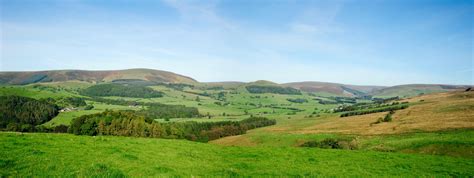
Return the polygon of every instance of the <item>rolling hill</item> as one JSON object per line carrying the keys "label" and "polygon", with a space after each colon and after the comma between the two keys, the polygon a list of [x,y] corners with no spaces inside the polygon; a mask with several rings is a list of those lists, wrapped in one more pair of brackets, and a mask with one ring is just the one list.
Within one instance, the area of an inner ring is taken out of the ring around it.
{"label": "rolling hill", "polygon": [[412,84],[408,85],[400,85],[379,89],[381,90],[375,90],[371,92],[368,93],[373,96],[382,98],[387,97],[393,97],[397,96],[402,97],[409,97],[416,96],[421,94],[425,94],[450,91],[463,90],[473,86],[461,85],[451,85],[431,84]]}
{"label": "rolling hill", "polygon": [[364,96],[368,95],[380,98],[395,97],[393,96],[407,97],[416,96],[422,94],[460,90],[473,86],[461,85],[422,84],[399,85],[390,87],[384,86],[354,85],[312,81],[286,83],[280,84],[270,81],[260,80],[248,83],[235,81],[229,82],[203,82],[201,83],[190,77],[166,71],[150,69],[126,69],[124,70],[109,70],[99,71],[77,70],[59,70],[43,71],[21,72],[0,72],[0,84],[4,84],[23,85],[35,83],[48,83],[74,81],[79,81],[91,83],[111,82],[134,83],[144,83],[148,82],[159,83],[182,83],[208,87],[221,87],[227,89],[242,87],[251,85],[264,86],[268,86],[291,87],[306,92],[315,93],[320,95],[337,96],[345,96],[349,97]]}
{"label": "rolling hill", "polygon": [[376,91],[387,87],[382,86],[368,86],[350,85],[334,83],[322,82],[306,81],[308,82],[298,82],[288,83],[282,84],[282,85],[299,89],[306,92],[322,92],[330,94],[347,96],[351,96],[366,95],[367,93]]}
{"label": "rolling hill", "polygon": [[45,71],[23,72],[0,72],[0,84],[28,84],[42,82],[56,82],[76,80],[81,81],[85,81],[94,83],[103,82],[109,82],[120,79],[137,79],[147,81],[157,82],[180,83],[196,83],[197,81],[189,77],[165,71],[148,69],[127,69],[125,70],[92,71],[84,70],[59,70]]}

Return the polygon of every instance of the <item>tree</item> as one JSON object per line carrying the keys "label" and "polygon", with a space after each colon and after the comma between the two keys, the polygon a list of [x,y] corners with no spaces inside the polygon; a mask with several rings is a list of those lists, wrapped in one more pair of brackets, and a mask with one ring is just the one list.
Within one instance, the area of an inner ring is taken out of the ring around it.
{"label": "tree", "polygon": [[98,135],[107,135],[107,132],[104,120],[101,120],[98,125]]}

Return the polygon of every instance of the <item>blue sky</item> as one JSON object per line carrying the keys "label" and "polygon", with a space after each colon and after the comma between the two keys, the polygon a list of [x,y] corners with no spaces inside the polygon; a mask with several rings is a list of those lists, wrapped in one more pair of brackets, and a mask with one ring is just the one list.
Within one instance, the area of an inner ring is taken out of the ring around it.
{"label": "blue sky", "polygon": [[142,0],[92,0],[88,1],[72,0],[0,0],[1,16],[0,71],[18,71],[64,69],[78,69],[101,70],[135,68],[150,68],[170,71],[192,77],[200,81],[251,81],[263,79],[281,83],[297,81],[320,81],[367,85],[391,85],[417,83],[474,84],[473,43],[474,1],[420,0],[333,0],[329,1],[319,0],[310,1],[300,0],[266,0],[184,1],[166,0],[162,1]]}

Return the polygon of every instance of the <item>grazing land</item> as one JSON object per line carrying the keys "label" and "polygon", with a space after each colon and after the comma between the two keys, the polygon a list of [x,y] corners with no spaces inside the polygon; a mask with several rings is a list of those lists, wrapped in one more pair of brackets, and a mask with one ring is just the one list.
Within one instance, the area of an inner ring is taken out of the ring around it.
{"label": "grazing land", "polygon": [[[0,87],[1,106],[0,163],[0,176],[217,176],[456,176],[474,176],[474,91],[467,91],[468,86],[426,85],[409,85],[389,87],[375,86],[361,86],[316,82],[306,82],[281,84],[265,81],[247,83],[239,82],[201,83],[191,78],[167,72],[144,69],[135,69],[116,72],[103,71],[98,73],[83,71],[30,72],[23,75],[16,73],[0,73],[4,81]],[[70,80],[64,80],[64,75],[74,75]]]}
{"label": "grazing land", "polygon": [[368,151],[337,150],[313,148],[283,147],[229,147],[179,140],[99,136],[101,137],[77,136],[66,134],[40,134],[0,133],[0,140],[2,144],[0,155],[1,165],[0,173],[4,176],[13,176],[17,175],[28,176],[106,176],[110,177],[125,176],[254,176],[315,176],[319,175],[336,176],[470,176],[474,174],[473,169],[474,163],[472,159],[456,157]]}

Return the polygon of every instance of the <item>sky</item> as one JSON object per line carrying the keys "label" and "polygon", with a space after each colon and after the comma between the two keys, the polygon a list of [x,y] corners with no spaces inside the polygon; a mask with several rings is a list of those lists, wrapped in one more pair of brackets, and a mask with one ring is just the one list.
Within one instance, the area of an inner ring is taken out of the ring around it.
{"label": "sky", "polygon": [[417,83],[438,84],[474,84],[474,52],[473,43],[474,1],[454,0],[286,0],[162,0],[0,0],[0,71],[27,71],[64,69],[109,70],[135,68],[149,68],[169,71],[188,76],[202,82],[223,81],[243,81],[268,80],[280,83],[302,81],[318,81],[365,85],[392,85]]}

